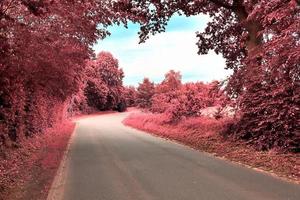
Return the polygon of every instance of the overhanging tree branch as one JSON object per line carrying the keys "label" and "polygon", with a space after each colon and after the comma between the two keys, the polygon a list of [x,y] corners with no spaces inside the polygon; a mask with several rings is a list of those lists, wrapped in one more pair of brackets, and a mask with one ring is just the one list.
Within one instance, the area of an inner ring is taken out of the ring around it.
{"label": "overhanging tree branch", "polygon": [[234,7],[234,6],[230,4],[225,2],[222,0],[210,0],[211,2],[218,6],[223,7],[227,9],[233,9]]}

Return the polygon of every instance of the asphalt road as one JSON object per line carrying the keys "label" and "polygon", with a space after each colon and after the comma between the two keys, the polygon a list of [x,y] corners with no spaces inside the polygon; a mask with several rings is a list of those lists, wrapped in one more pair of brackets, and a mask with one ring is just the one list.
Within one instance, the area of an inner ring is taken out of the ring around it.
{"label": "asphalt road", "polygon": [[134,129],[123,126],[121,122],[128,113],[115,113],[79,120],[64,161],[62,163],[49,194],[48,200],[150,200],[275,200],[300,200],[300,185],[289,183],[260,172],[216,158],[208,154],[200,152],[176,143],[162,139]]}

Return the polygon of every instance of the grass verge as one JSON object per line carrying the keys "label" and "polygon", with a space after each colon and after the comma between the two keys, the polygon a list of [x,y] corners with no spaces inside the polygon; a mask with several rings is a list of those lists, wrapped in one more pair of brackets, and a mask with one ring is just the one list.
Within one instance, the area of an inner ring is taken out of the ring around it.
{"label": "grass verge", "polygon": [[62,157],[66,148],[71,135],[74,129],[75,125],[73,122],[66,121],[53,128],[46,131],[46,133],[40,135],[22,142],[22,145],[13,149],[9,149],[6,154],[5,158],[1,158],[0,163],[0,174],[1,178],[0,183],[0,200],[19,200],[23,199],[25,200],[29,199],[40,200],[47,198],[47,194],[60,163]]}
{"label": "grass verge", "polygon": [[258,151],[244,141],[234,140],[230,138],[226,138],[221,135],[220,134],[226,125],[230,123],[230,119],[222,119],[218,120],[202,117],[184,119],[177,123],[167,123],[167,117],[163,114],[141,113],[133,113],[126,118],[123,122],[126,125],[141,130],[146,131],[157,136],[177,141],[199,150],[213,154],[218,157],[219,157],[242,164],[246,166],[267,172],[272,175],[279,177],[292,182],[300,183],[300,154],[284,153],[273,150],[269,151]]}

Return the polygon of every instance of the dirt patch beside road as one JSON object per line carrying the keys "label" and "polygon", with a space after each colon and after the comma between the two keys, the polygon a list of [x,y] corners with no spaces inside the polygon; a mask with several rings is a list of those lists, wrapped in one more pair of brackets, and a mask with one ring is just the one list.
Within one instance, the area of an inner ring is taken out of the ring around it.
{"label": "dirt patch beside road", "polygon": [[74,123],[66,121],[54,128],[49,130],[44,134],[23,142],[21,146],[15,149],[10,149],[5,158],[0,161],[0,173],[1,177],[0,184],[0,200],[26,200],[30,199],[39,200],[46,199],[48,191],[58,168],[62,157],[75,126]]}

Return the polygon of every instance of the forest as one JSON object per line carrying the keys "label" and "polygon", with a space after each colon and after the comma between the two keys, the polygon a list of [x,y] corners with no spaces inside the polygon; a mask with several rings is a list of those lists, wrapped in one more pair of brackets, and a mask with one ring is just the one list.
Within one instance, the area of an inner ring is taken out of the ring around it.
{"label": "forest", "polygon": [[[9,152],[22,147],[23,143],[45,133],[49,129],[56,127],[72,116],[110,110],[122,112],[128,107],[136,106],[150,116],[157,116],[167,125],[186,122],[190,119],[197,119],[193,125],[208,126],[223,137],[244,142],[261,151],[274,150],[285,153],[299,154],[300,150],[300,6],[300,0],[230,0],[226,1],[212,0],[168,0],[164,1],[150,0],[85,1],[61,0],[1,0],[0,5],[0,160],[9,159]],[[197,32],[198,54],[207,54],[210,50],[222,55],[226,61],[226,68],[233,70],[233,75],[224,81],[182,83],[180,73],[172,70],[166,73],[163,82],[155,84],[146,77],[137,88],[123,85],[124,74],[116,58],[110,52],[101,52],[96,56],[91,47],[98,40],[109,36],[108,27],[114,24],[126,25],[130,21],[140,24],[141,28],[139,33],[140,43],[145,42],[152,35],[164,32],[170,18],[176,13],[187,16],[203,14],[208,15],[211,20],[203,32]],[[214,112],[208,118],[204,118],[205,108],[215,108]]]}

